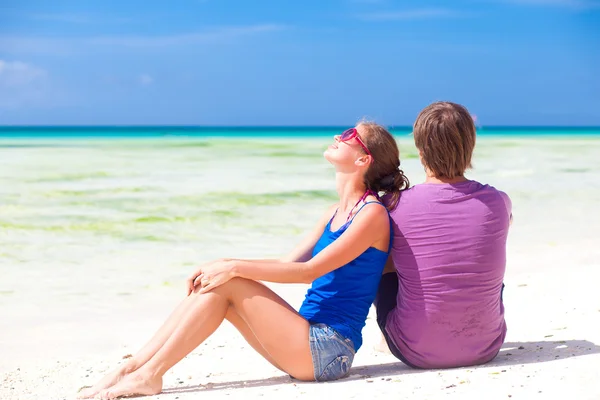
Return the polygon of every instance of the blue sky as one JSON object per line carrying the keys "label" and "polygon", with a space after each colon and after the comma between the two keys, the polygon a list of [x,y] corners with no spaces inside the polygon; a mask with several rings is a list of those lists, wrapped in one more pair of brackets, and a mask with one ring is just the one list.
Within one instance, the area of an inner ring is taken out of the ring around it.
{"label": "blue sky", "polygon": [[314,0],[292,1],[270,0],[194,0],[164,1],[146,0],[94,1],[3,0],[0,4],[0,124],[119,125],[137,124],[236,125],[348,125],[364,116],[389,125],[411,125],[420,109],[436,99],[464,103],[483,125],[600,125],[600,0],[476,0],[470,1]]}

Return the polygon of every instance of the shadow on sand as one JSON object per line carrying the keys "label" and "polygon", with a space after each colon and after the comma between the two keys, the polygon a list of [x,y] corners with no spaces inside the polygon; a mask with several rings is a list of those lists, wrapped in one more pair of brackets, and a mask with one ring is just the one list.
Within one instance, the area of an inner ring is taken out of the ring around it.
{"label": "shadow on sand", "polygon": [[[585,340],[569,340],[563,341],[515,342],[508,342],[504,344],[497,357],[489,363],[479,366],[465,367],[471,369],[482,367],[494,367],[552,361],[562,359],[600,353],[600,346]],[[186,386],[162,390],[164,394],[172,394],[213,391],[229,389],[237,389],[278,385],[293,383],[300,384],[314,384],[310,382],[300,382],[286,375],[262,379],[201,384],[192,386]],[[428,370],[413,369],[400,362],[359,366],[352,368],[349,376],[336,382],[341,383],[354,380],[361,380],[370,378],[389,377],[427,372]]]}

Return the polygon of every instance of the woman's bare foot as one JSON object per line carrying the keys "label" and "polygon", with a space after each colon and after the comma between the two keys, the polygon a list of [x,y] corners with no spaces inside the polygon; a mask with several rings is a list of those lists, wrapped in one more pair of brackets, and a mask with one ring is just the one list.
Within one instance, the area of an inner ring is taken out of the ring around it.
{"label": "woman's bare foot", "polygon": [[119,367],[110,373],[105,376],[98,382],[92,387],[82,388],[79,392],[77,396],[78,399],[87,399],[92,398],[98,394],[101,390],[109,388],[113,386],[119,382],[127,374],[130,369],[125,365]]}
{"label": "woman's bare foot", "polygon": [[113,386],[100,392],[96,398],[106,400],[110,400],[125,396],[145,396],[159,394],[162,390],[162,377],[155,377],[144,373],[140,371],[137,371],[128,375]]}

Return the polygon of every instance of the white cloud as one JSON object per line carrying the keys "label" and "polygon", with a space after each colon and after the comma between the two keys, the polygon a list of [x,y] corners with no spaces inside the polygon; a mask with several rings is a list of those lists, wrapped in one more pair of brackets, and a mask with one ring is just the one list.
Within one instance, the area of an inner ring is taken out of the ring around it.
{"label": "white cloud", "polygon": [[596,0],[503,0],[500,2],[528,6],[549,6],[570,8],[577,9],[581,9],[600,8],[600,1]]}
{"label": "white cloud", "polygon": [[360,14],[357,17],[364,20],[380,21],[391,20],[412,20],[423,19],[446,18],[455,18],[469,16],[466,13],[451,9],[443,8],[421,8],[419,9],[414,9],[395,11],[376,12]]}
{"label": "white cloud", "polygon": [[38,54],[67,54],[71,52],[74,39],[63,39],[44,37],[10,36],[0,36],[0,52],[15,54],[21,54],[25,53],[29,54],[33,53]]}
{"label": "white cloud", "polygon": [[38,103],[44,96],[46,85],[47,72],[40,68],[30,64],[19,61],[10,61],[0,60],[0,108],[13,108],[25,105]]}
{"label": "white cloud", "polygon": [[83,24],[91,22],[92,20],[89,15],[77,14],[36,14],[28,16],[30,19],[40,21],[48,21],[70,23]]}
{"label": "white cloud", "polygon": [[0,60],[0,86],[11,87],[26,86],[33,83],[37,80],[44,78],[47,75],[46,71],[33,65],[18,61],[9,62],[9,61]]}
{"label": "white cloud", "polygon": [[106,16],[100,15],[83,14],[61,13],[55,14],[33,14],[28,16],[31,20],[78,24],[90,24],[94,23],[98,24],[115,23],[122,23],[131,22],[132,18]]}
{"label": "white cloud", "polygon": [[145,73],[140,75],[139,74],[138,80],[139,84],[143,86],[148,86],[154,83],[154,78],[150,75]]}
{"label": "white cloud", "polygon": [[236,27],[223,27],[203,32],[192,33],[173,35],[151,36],[111,36],[97,37],[86,39],[90,44],[112,46],[135,47],[162,47],[180,45],[187,45],[203,43],[212,43],[221,40],[244,36],[254,34],[277,31],[284,29],[283,25],[269,24],[259,25]]}
{"label": "white cloud", "polygon": [[286,26],[277,24],[260,24],[258,25],[217,27],[203,31],[169,35],[148,36],[148,35],[95,36],[75,38],[59,38],[15,36],[0,36],[0,51],[17,54],[28,53],[59,53],[63,54],[76,52],[81,50],[100,46],[130,48],[153,48],[218,43],[229,40],[242,38],[253,35],[279,31],[287,28]]}
{"label": "white cloud", "polygon": [[364,4],[381,4],[387,1],[385,0],[350,0],[351,3]]}

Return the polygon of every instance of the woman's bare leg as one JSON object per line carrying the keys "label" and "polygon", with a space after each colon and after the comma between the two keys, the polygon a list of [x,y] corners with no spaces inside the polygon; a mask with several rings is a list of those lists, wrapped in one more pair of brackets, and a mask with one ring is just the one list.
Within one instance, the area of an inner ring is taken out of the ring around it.
{"label": "woman's bare leg", "polygon": [[188,295],[175,309],[151,339],[131,358],[124,364],[119,366],[104,377],[92,387],[84,389],[79,393],[78,398],[89,398],[93,397],[100,391],[112,386],[122,379],[127,374],[135,371],[144,364],[158,351],[175,329],[178,323],[186,312],[191,301]]}
{"label": "woman's bare leg", "polygon": [[194,293],[194,301],[189,310],[184,316],[173,333],[153,357],[144,365],[133,373],[128,375],[113,387],[101,392],[101,398],[111,399],[121,396],[134,394],[147,395],[160,393],[162,389],[162,376],[174,365],[212,334],[225,318],[230,306],[234,307],[237,313],[246,323],[266,352],[272,359],[274,364],[296,378],[304,380],[314,380],[314,374],[309,342],[309,323],[282,299],[267,287],[257,282],[240,278],[236,278],[206,294]]}
{"label": "woman's bare leg", "polygon": [[[110,387],[114,385],[126,375],[135,371],[145,364],[164,344],[174,331],[178,324],[189,308],[193,301],[193,296],[187,296],[175,309],[151,339],[131,358],[124,364],[118,367],[104,377],[97,383],[93,387],[84,389],[78,394],[78,398],[89,398],[93,397],[102,390]],[[231,322],[251,346],[268,361],[276,367],[279,368],[269,354],[262,346],[246,323],[237,313],[233,307],[230,307],[226,315],[226,319]]]}
{"label": "woman's bare leg", "polygon": [[230,306],[227,313],[226,318],[242,335],[248,344],[264,358],[270,363],[277,368],[283,370],[275,361],[267,351],[262,345],[254,333],[248,325],[244,320],[237,312],[233,306]]}

